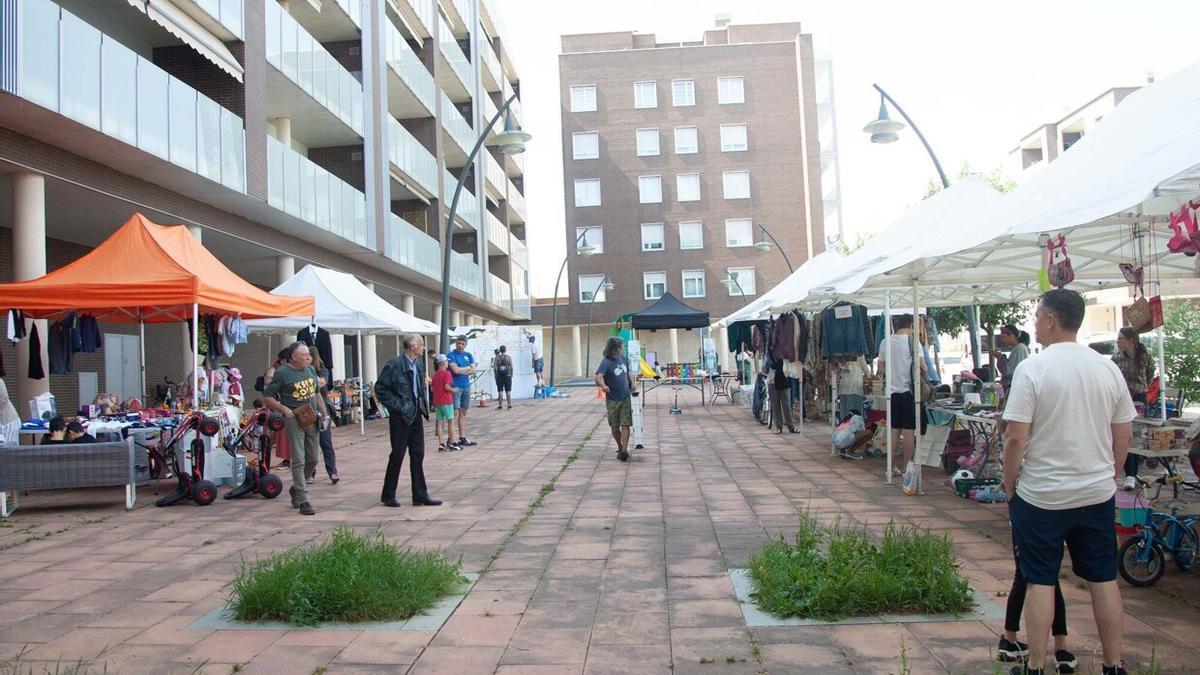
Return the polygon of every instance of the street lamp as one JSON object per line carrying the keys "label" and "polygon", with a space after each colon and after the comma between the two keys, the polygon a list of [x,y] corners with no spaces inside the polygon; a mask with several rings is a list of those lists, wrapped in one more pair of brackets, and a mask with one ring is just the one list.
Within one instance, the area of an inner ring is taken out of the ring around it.
{"label": "street lamp", "polygon": [[606,295],[616,287],[609,279],[606,273],[601,281],[594,290],[589,301],[587,331],[587,341],[585,367],[590,368],[590,334],[592,323],[592,310],[597,296],[602,288]]}
{"label": "street lamp", "polygon": [[764,226],[760,224],[758,229],[768,238],[760,239],[754,243],[755,248],[761,251],[765,252],[769,251],[773,248],[777,248],[783,257],[790,273],[795,272],[794,268],[785,252],[783,248],[776,239]]}
{"label": "street lamp", "polygon": [[719,281],[728,291],[732,295],[735,286],[739,294],[742,297],[744,304],[748,304],[747,295],[738,282],[737,275],[726,269],[725,272],[725,276]]}
{"label": "street lamp", "polygon": [[[570,256],[569,250],[563,261],[557,276],[553,295],[552,316],[551,350],[549,386],[554,387],[555,370],[557,315],[557,304],[559,284]],[[584,228],[576,240],[576,253],[582,256],[587,257],[595,253],[597,249],[586,242],[587,228]]]}
{"label": "street lamp", "polygon": [[532,137],[529,133],[522,131],[516,124],[511,114],[507,114],[503,131],[498,133],[489,142],[487,138],[489,132],[502,116],[506,115],[518,95],[514,92],[497,111],[483,129],[460,172],[450,204],[442,245],[442,307],[440,321],[440,353],[447,353],[449,348],[450,286],[454,219],[460,196],[475,158],[485,143],[497,148],[502,154],[511,155],[525,152],[525,145]]}

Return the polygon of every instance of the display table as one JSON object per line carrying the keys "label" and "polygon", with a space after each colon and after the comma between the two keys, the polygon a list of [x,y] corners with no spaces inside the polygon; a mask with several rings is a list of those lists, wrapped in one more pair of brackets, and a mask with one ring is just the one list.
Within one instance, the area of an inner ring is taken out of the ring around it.
{"label": "display table", "polygon": [[646,394],[653,390],[665,385],[676,389],[687,386],[700,392],[702,405],[708,405],[705,397],[706,389],[705,383],[711,376],[702,376],[694,375],[687,377],[676,377],[672,376],[657,378],[639,378],[640,388],[642,393],[641,404],[643,408],[646,401]]}
{"label": "display table", "polygon": [[1133,439],[1130,445],[1129,452],[1141,457],[1158,460],[1167,472],[1168,483],[1172,485],[1173,498],[1178,498],[1181,485],[1196,490],[1200,490],[1200,482],[1183,482],[1177,463],[1179,459],[1188,457],[1190,446],[1186,427],[1181,424],[1162,421],[1154,418],[1138,418],[1133,421]]}
{"label": "display table", "polygon": [[709,405],[715,404],[719,398],[724,397],[731,405],[733,404],[732,389],[738,381],[738,375],[730,373],[724,373],[712,378],[713,389],[708,401]]}

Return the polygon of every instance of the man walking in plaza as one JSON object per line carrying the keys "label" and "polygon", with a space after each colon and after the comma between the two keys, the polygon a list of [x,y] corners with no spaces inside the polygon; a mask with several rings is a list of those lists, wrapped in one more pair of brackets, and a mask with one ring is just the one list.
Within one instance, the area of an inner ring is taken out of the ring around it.
{"label": "man walking in plaza", "polygon": [[[900,448],[903,456],[903,466],[907,467],[915,452],[917,421],[912,367],[913,363],[913,318],[911,314],[893,316],[894,332],[880,351],[880,372],[886,373],[886,384],[891,404],[890,417],[888,421],[893,445]],[[924,371],[924,361],[920,360],[920,369]]]}
{"label": "man walking in plaza", "polygon": [[390,453],[381,494],[381,502],[387,507],[397,507],[401,505],[395,498],[399,474],[406,450],[410,458],[411,495],[414,506],[435,506],[443,503],[429,496],[423,471],[424,445],[423,421],[428,419],[430,408],[425,372],[424,357],[425,344],[422,336],[409,334],[403,337],[403,353],[386,364],[375,385],[376,396],[389,413]]}
{"label": "man walking in plaza", "polygon": [[1122,465],[1127,454],[1135,410],[1118,367],[1076,339],[1084,315],[1085,299],[1073,290],[1057,289],[1043,294],[1036,312],[1036,338],[1044,347],[1041,353],[1025,359],[1015,373],[1005,409],[1004,475],[1003,486],[1010,499],[1009,512],[1019,569],[1028,584],[1025,608],[1029,646],[1027,672],[1015,667],[1013,673],[1043,674],[1053,611],[1053,592],[1066,544],[1075,574],[1087,582],[1102,646],[1102,675],[1125,674],[1121,659],[1123,606],[1117,582],[1116,536],[1114,528],[1116,467]]}
{"label": "man walking in plaza", "polygon": [[632,408],[631,391],[636,384],[627,359],[624,355],[624,343],[621,338],[613,336],[608,339],[603,354],[603,358],[594,374],[594,381],[605,394],[608,420],[618,449],[617,458],[623,462],[629,459],[628,445],[632,423]]}
{"label": "man walking in plaza", "polygon": [[471,378],[476,372],[475,360],[472,354],[466,350],[467,338],[460,334],[455,340],[455,348],[446,355],[449,362],[450,372],[454,375],[453,386],[460,391],[455,402],[457,426],[459,434],[457,445],[462,446],[472,446],[477,444],[465,435],[466,420],[471,400]]}
{"label": "man walking in plaza", "polygon": [[293,484],[290,489],[292,504],[303,515],[314,515],[315,511],[310,502],[306,480],[306,465],[316,466],[319,450],[320,416],[325,407],[317,397],[319,387],[324,385],[310,364],[309,348],[303,341],[291,345],[287,362],[277,367],[271,380],[264,389],[264,404],[270,409],[283,415],[288,443],[290,449]]}

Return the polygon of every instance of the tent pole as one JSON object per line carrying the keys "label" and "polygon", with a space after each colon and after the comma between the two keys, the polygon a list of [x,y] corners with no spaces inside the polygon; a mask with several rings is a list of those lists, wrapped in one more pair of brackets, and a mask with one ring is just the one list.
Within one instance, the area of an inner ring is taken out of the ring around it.
{"label": "tent pole", "polygon": [[360,435],[365,435],[365,395],[366,391],[365,382],[365,374],[363,370],[363,349],[362,332],[359,328],[357,336],[358,368],[360,384]]}
{"label": "tent pole", "polygon": [[[1167,419],[1167,402],[1166,393],[1167,379],[1165,369],[1165,345],[1164,326],[1159,326],[1156,331],[1157,351],[1157,365],[1160,383],[1159,390],[1158,399],[1160,410],[1160,419],[1165,423]],[[1154,283],[1154,294],[1158,297],[1161,293],[1161,283],[1157,279]]]}
{"label": "tent pole", "polygon": [[[887,459],[885,469],[885,484],[892,484],[893,480],[892,472],[893,464],[893,440],[890,426],[892,417],[891,400],[887,389],[890,385],[892,364],[893,360],[887,352],[881,350],[885,365],[884,382],[885,409],[886,413],[885,425],[886,447]],[[892,333],[891,310],[891,301],[890,290],[885,290],[885,308],[884,312],[885,332],[885,338],[884,349],[888,347]]]}
{"label": "tent pole", "polygon": [[193,387],[193,411],[198,411],[199,407],[199,399],[197,370],[199,366],[199,344],[198,303],[193,303],[192,311],[192,349],[193,355],[192,371],[191,375]]}
{"label": "tent pole", "polygon": [[139,316],[140,358],[141,392],[139,397],[145,405],[147,399],[146,364],[145,337],[145,328],[144,317]]}
{"label": "tent pole", "polygon": [[[912,383],[913,388],[916,428],[913,432],[914,438],[913,460],[916,460],[917,447],[922,439],[922,391],[921,366],[924,362],[924,354],[921,344],[920,333],[923,329],[920,319],[919,304],[919,283],[914,276],[912,285],[913,295],[913,338],[912,343],[914,348],[912,368],[913,372]],[[921,464],[917,461],[916,472],[917,470],[916,494],[921,494]]]}

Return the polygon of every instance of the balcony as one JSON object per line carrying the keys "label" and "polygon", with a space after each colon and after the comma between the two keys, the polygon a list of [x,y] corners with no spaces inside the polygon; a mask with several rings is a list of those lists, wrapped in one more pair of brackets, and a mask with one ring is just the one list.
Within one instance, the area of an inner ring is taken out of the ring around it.
{"label": "balcony", "polygon": [[441,280],[441,248],[437,240],[417,228],[395,214],[389,214],[390,218],[384,225],[384,256],[390,259],[435,280]]}
{"label": "balcony", "polygon": [[520,240],[514,237],[511,243],[511,249],[510,258],[513,265],[519,266],[523,270],[528,269],[529,264],[528,259],[528,252],[527,245]]}
{"label": "balcony", "polygon": [[505,155],[505,168],[507,176],[511,178],[516,178],[524,175],[524,157],[523,153]]}
{"label": "balcony", "polygon": [[0,86],[15,95],[238,192],[245,193],[245,133],[242,119],[50,0],[16,0],[17,16],[6,16],[4,29],[0,34],[0,53],[16,57],[6,67]]}
{"label": "balcony", "polygon": [[489,244],[489,255],[508,255],[510,250],[509,240],[510,234],[507,227],[489,211],[485,211],[485,219],[487,226],[486,238]]}
{"label": "balcony", "polygon": [[524,197],[517,189],[513,183],[509,180],[507,194],[507,205],[510,222],[522,223],[526,222],[526,206]]}
{"label": "balcony", "polygon": [[393,185],[393,199],[417,198],[427,202],[438,194],[437,177],[437,162],[434,156],[406,129],[394,119],[388,118],[388,154],[392,167],[392,177],[394,181],[399,181],[404,190],[398,193]]}
{"label": "balcony", "polygon": [[360,82],[343,67],[289,14],[283,11],[277,2],[266,2],[266,59],[273,67],[267,69],[266,110],[268,118],[290,117],[293,138],[309,147],[322,147],[360,144],[364,126],[363,93]]}
{"label": "balcony", "polygon": [[440,4],[449,23],[454,36],[462,38],[467,37],[472,23],[470,0],[443,0]]}
{"label": "balcony", "polygon": [[[461,221],[458,225],[463,228],[479,230],[479,204],[477,199],[465,185],[460,192],[456,210],[456,217]],[[442,196],[444,203],[448,206],[453,198],[454,189],[457,184],[458,176],[447,170],[444,174],[444,192]]]}
{"label": "balcony", "polygon": [[192,0],[191,4],[203,11],[199,13],[193,12],[188,2],[178,3],[179,8],[215,35],[226,41],[240,41],[244,39],[244,2],[240,0]]}
{"label": "balcony", "polygon": [[448,27],[443,22],[440,26],[439,35],[439,52],[442,58],[442,65],[447,67],[439,67],[438,83],[454,102],[461,102],[470,100],[474,87],[473,71],[470,62]]}
{"label": "balcony", "polygon": [[470,254],[452,252],[451,261],[451,285],[476,297],[481,297],[481,271]]}
{"label": "balcony", "polygon": [[[498,112],[498,108],[489,95],[485,94],[482,98],[484,124],[490,121]],[[488,130],[488,138],[493,137],[498,131],[503,129],[504,120],[500,120]]]}
{"label": "balcony", "polygon": [[477,140],[472,126],[463,116],[443,91],[441,95],[442,115],[442,128],[453,142],[445,145],[445,160],[447,166],[462,166]]}
{"label": "balcony", "polygon": [[483,68],[483,84],[486,92],[493,92],[502,91],[504,82],[503,71],[499,58],[492,44],[486,41],[481,41],[479,46]]}
{"label": "balcony", "polygon": [[434,24],[435,6],[436,0],[388,0],[388,5],[400,18],[408,30],[410,30],[419,41],[430,38],[433,34],[432,29]]}
{"label": "balcony", "polygon": [[485,28],[486,32],[493,36],[497,36],[501,37],[503,42],[505,30],[496,0],[482,0],[480,4],[482,11],[479,19]]}
{"label": "balcony", "polygon": [[289,3],[289,11],[296,19],[318,42],[332,42],[354,40],[359,38],[362,26],[364,0],[324,0],[320,2],[311,2],[307,0]]}
{"label": "balcony", "polygon": [[436,86],[430,72],[413,51],[406,40],[390,22],[384,28],[386,36],[386,58],[389,68],[388,96],[389,100],[389,112],[398,119],[413,119],[431,117],[434,113]]}
{"label": "balcony", "polygon": [[365,195],[302,155],[286,147],[273,137],[268,137],[268,204],[321,229],[371,250],[375,249],[374,233],[368,230]]}
{"label": "balcony", "polygon": [[490,273],[488,274],[489,290],[488,300],[493,304],[501,307],[507,309],[511,308],[513,299],[511,285],[502,279]]}
{"label": "balcony", "polygon": [[489,197],[496,202],[503,201],[506,197],[506,192],[508,181],[500,162],[494,158],[490,152],[483,151],[485,174],[485,188]]}

